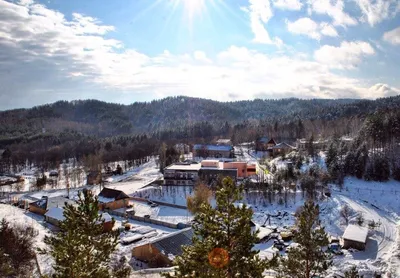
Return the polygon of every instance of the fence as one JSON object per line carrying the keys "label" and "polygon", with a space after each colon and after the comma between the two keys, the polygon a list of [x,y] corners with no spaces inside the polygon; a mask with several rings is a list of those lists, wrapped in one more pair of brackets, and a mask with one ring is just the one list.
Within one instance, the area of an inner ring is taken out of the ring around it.
{"label": "fence", "polygon": [[182,223],[178,224],[171,223],[155,219],[147,218],[141,216],[137,216],[129,213],[125,213],[117,211],[111,210],[106,210],[106,212],[108,212],[110,214],[122,217],[127,217],[133,220],[136,220],[142,222],[158,225],[163,226],[170,228],[176,229],[180,229],[188,227],[190,227],[190,225]]}

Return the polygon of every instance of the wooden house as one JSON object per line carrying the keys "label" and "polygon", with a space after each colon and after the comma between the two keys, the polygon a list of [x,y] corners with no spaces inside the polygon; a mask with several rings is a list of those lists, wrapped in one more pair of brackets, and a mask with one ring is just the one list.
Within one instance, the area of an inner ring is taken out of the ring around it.
{"label": "wooden house", "polygon": [[43,196],[40,200],[33,202],[29,203],[29,211],[37,214],[44,215],[52,208],[58,207],[59,208],[63,208],[65,205],[65,203],[70,204],[77,204],[72,200],[61,196],[48,198],[47,196]]}
{"label": "wooden house", "polygon": [[288,144],[284,142],[277,144],[276,145],[271,147],[272,153],[273,156],[282,155],[290,152],[296,149],[295,147]]}
{"label": "wooden house", "polygon": [[356,225],[348,225],[343,235],[343,248],[347,249],[348,248],[352,248],[360,250],[365,250],[367,240],[368,236],[368,231],[369,231],[367,227],[363,227]]}
{"label": "wooden house", "polygon": [[[55,226],[59,227],[61,222],[65,220],[64,213],[64,209],[59,207],[54,207],[50,209],[49,209],[44,216],[45,217],[45,221]],[[114,221],[113,221],[111,216],[107,213],[102,213],[101,216],[101,220],[103,221],[104,219],[103,228],[103,232],[107,232],[111,231],[114,225]],[[101,224],[102,222],[100,222],[97,224]]]}
{"label": "wooden house", "polygon": [[269,138],[264,136],[256,140],[255,149],[257,151],[267,151],[272,147],[276,145],[276,143],[274,139],[273,138]]}
{"label": "wooden house", "polygon": [[153,268],[166,267],[171,266],[174,257],[182,254],[182,246],[187,245],[191,245],[192,243],[193,232],[192,228],[187,228],[174,233],[173,233],[140,246],[135,247],[132,251],[132,255],[137,259],[144,262],[148,263],[149,267]]}
{"label": "wooden house", "polygon": [[129,205],[129,201],[130,197],[122,191],[114,189],[108,188],[103,188],[103,190],[99,193],[98,197],[99,203],[99,208],[100,210],[109,209],[113,210],[121,208],[126,207]]}

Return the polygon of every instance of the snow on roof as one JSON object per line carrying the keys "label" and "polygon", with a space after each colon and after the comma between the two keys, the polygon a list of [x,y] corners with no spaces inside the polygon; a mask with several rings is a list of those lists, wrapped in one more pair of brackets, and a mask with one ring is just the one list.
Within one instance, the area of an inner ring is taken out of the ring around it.
{"label": "snow on roof", "polygon": [[343,235],[343,239],[359,242],[365,243],[367,239],[368,233],[368,228],[355,225],[349,225],[346,229]]}
{"label": "snow on roof", "polygon": [[234,148],[232,146],[220,145],[205,145],[197,144],[193,146],[194,150],[200,150],[204,148],[207,150],[212,151],[230,151]]}
{"label": "snow on roof", "polygon": [[290,148],[294,148],[292,149],[296,148],[284,142],[282,142],[270,148],[274,149],[285,148],[285,147]]}
{"label": "snow on roof", "polygon": [[98,201],[101,203],[107,203],[115,201],[115,198],[107,198],[99,195],[98,197]]}
{"label": "snow on roof", "polygon": [[101,219],[105,221],[106,222],[110,222],[112,221],[112,217],[107,213],[103,213],[101,217]]}
{"label": "snow on roof", "polygon": [[171,165],[165,168],[168,170],[178,170],[197,171],[201,168],[201,164],[199,163],[194,163],[188,164],[179,163]]}
{"label": "snow on roof", "polygon": [[64,215],[63,214],[63,209],[59,207],[52,207],[46,212],[45,216],[55,219],[59,221],[64,221],[65,219]]}

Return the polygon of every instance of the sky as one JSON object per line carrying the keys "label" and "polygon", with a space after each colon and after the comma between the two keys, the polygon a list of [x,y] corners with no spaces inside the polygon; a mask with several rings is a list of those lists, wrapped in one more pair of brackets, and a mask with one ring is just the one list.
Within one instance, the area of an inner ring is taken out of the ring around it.
{"label": "sky", "polygon": [[26,0],[10,1],[0,0],[0,110],[33,106],[62,100],[95,99],[125,104],[182,95],[226,101],[260,98],[274,99],[291,97],[304,98],[365,98],[372,99],[400,94],[400,0],[112,0],[58,0],[40,1]]}

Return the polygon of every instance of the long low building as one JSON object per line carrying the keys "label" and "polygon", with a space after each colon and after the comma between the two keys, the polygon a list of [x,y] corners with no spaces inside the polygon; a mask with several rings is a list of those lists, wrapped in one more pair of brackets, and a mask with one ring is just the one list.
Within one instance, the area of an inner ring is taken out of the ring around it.
{"label": "long low building", "polygon": [[190,161],[177,163],[169,166],[164,169],[164,185],[194,185],[199,179],[209,183],[216,179],[220,176],[225,177],[230,177],[235,180],[243,179],[257,174],[257,166],[258,165],[246,162],[229,162],[221,161],[214,159],[216,160],[204,160],[200,163]]}
{"label": "long low building", "polygon": [[212,158],[233,158],[234,156],[234,150],[232,146],[228,145],[209,145],[195,144],[193,148],[193,157]]}

